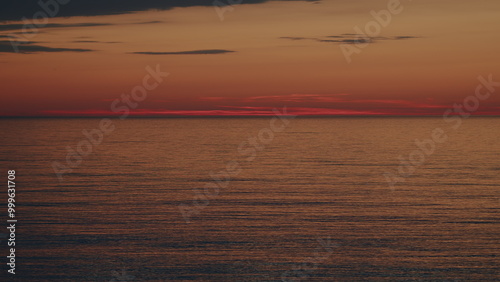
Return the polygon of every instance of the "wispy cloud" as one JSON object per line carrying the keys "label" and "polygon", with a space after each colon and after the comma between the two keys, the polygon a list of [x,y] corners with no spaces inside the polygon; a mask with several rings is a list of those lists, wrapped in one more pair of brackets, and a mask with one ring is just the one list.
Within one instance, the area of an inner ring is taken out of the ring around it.
{"label": "wispy cloud", "polygon": [[374,42],[386,40],[404,40],[409,39],[420,38],[417,36],[411,36],[407,35],[403,36],[396,36],[384,37],[380,36],[376,37],[369,37],[359,34],[343,34],[339,35],[334,35],[319,37],[296,37],[288,36],[280,37],[280,39],[284,39],[296,41],[299,40],[310,40],[325,43],[334,43],[355,44],[374,43]]}
{"label": "wispy cloud", "polygon": [[75,43],[100,43],[99,41],[87,40],[78,40],[74,41],[71,42]]}
{"label": "wispy cloud", "polygon": [[139,25],[146,24],[154,24],[165,23],[162,21],[148,21],[146,22],[136,22],[132,24],[136,24]]}
{"label": "wispy cloud", "polygon": [[37,45],[33,42],[19,42],[15,45],[17,45],[18,52],[16,52],[12,45],[10,41],[0,41],[0,53],[13,53],[28,54],[42,52],[90,52],[95,50],[88,49],[68,48],[60,48]]}
{"label": "wispy cloud", "polygon": [[291,37],[287,36],[285,37],[280,37],[280,39],[287,39],[296,41],[301,40],[308,40],[313,38],[301,37]]}
{"label": "wispy cloud", "polygon": [[74,41],[70,41],[73,43],[96,43],[109,44],[113,44],[120,43],[122,42],[112,41],[108,41],[110,42],[105,41],[89,40],[76,40]]}
{"label": "wispy cloud", "polygon": [[168,52],[134,52],[131,54],[155,55],[201,55],[218,54],[222,54],[236,52],[236,51],[227,50],[219,49],[209,49],[207,50],[196,50],[188,51]]}

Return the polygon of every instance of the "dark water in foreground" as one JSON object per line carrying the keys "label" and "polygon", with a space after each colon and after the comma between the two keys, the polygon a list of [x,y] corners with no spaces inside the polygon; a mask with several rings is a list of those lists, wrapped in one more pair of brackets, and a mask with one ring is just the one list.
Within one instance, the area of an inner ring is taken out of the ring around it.
{"label": "dark water in foreground", "polygon": [[[52,161],[66,162],[66,145],[74,148],[84,139],[81,130],[98,128],[100,119],[0,119],[0,170],[6,181],[7,170],[16,169],[17,180],[16,279],[7,274],[6,258],[8,249],[5,238],[1,238],[2,270],[0,281],[277,281],[283,278],[305,281],[499,281],[500,134],[498,118],[471,118],[456,130],[440,118],[348,118],[292,119],[285,132],[275,132],[272,141],[269,136],[270,118],[244,119],[144,119],[112,120],[117,129],[110,134],[70,173],[60,183],[51,166]],[[415,140],[431,138],[434,128],[441,128],[448,136],[411,175],[391,189],[383,174],[389,172],[396,173],[400,163],[398,156],[406,158],[416,149]],[[209,199],[201,196],[207,183],[214,183],[210,174],[225,170],[229,161],[236,161],[241,170],[232,169],[231,181],[222,182],[218,196],[211,185]],[[245,141],[259,134],[266,142],[251,161],[252,149]],[[178,207],[181,203],[197,210],[187,224]],[[6,233],[6,214],[2,212],[2,233]],[[6,193],[2,192],[1,201],[5,208]]]}

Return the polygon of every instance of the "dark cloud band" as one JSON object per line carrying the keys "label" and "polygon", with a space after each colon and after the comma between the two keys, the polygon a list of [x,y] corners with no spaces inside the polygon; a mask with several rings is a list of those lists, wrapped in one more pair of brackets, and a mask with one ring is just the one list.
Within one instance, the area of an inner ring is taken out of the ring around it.
{"label": "dark cloud band", "polygon": [[[35,14],[41,11],[53,17],[90,16],[122,14],[150,10],[166,10],[178,7],[207,6],[214,6],[214,1],[210,0],[17,0],[13,1],[4,1],[0,10],[0,21],[16,20],[20,20],[24,17],[31,20]],[[249,4],[258,4],[274,0],[245,0],[240,3]],[[236,1],[219,0],[217,5],[227,5]],[[297,1],[318,2],[317,0],[279,0],[282,1]]]}
{"label": "dark cloud band", "polygon": [[0,31],[4,31],[21,30],[25,28],[29,31],[33,31],[29,28],[31,27],[35,27],[37,29],[42,28],[46,29],[47,28],[64,28],[85,27],[107,26],[111,25],[112,24],[104,23],[79,23],[75,24],[46,24],[42,26],[38,27],[34,25],[14,24],[8,24],[0,25]]}

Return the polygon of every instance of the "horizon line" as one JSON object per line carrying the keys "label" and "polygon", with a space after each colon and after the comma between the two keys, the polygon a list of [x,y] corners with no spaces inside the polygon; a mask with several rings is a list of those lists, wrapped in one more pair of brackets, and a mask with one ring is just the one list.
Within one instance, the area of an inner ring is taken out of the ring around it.
{"label": "horizon line", "polygon": [[[427,117],[432,118],[439,117],[443,117],[443,115],[422,114],[384,114],[376,115],[372,114],[356,115],[343,114],[335,115],[295,115],[287,114],[285,115],[279,115],[280,117],[289,118],[341,118],[360,117],[364,118],[379,117],[388,118],[392,117],[399,118],[418,118]],[[267,118],[276,116],[278,115],[273,114],[267,115],[130,115],[123,119],[138,118]],[[2,119],[31,118],[74,118],[99,118],[122,119],[121,116],[117,115],[66,115],[68,116],[56,115],[52,116],[46,115],[22,115],[18,116],[12,115],[0,115],[1,120]],[[472,114],[466,118],[477,117],[500,117],[500,114],[492,115],[477,114],[477,115]],[[460,116],[454,113],[449,116]]]}

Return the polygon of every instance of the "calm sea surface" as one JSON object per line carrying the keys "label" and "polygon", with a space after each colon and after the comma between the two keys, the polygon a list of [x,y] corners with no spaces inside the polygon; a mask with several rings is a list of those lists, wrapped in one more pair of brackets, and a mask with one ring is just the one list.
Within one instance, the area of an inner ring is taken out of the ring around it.
{"label": "calm sea surface", "polygon": [[[2,207],[6,206],[7,170],[16,170],[16,276],[7,274],[6,258],[9,249],[5,235],[1,237],[2,271],[0,281],[282,281],[438,281],[499,281],[500,221],[500,118],[469,118],[456,130],[441,118],[293,118],[283,132],[270,132],[270,118],[113,119],[114,131],[108,135],[76,166],[59,181],[52,167],[54,160],[66,165],[67,147],[75,148],[85,138],[81,130],[98,128],[100,119],[0,119],[0,166],[5,192],[1,192]],[[438,127],[448,136],[446,141],[427,146],[427,155],[413,154],[421,164],[413,167],[413,173],[404,178],[399,174],[400,156],[405,159],[418,148],[414,141],[429,139]],[[392,189],[384,176],[389,172],[401,179]],[[1,234],[7,234],[7,215],[2,212]],[[179,205],[183,205],[185,214],[180,213]]]}

